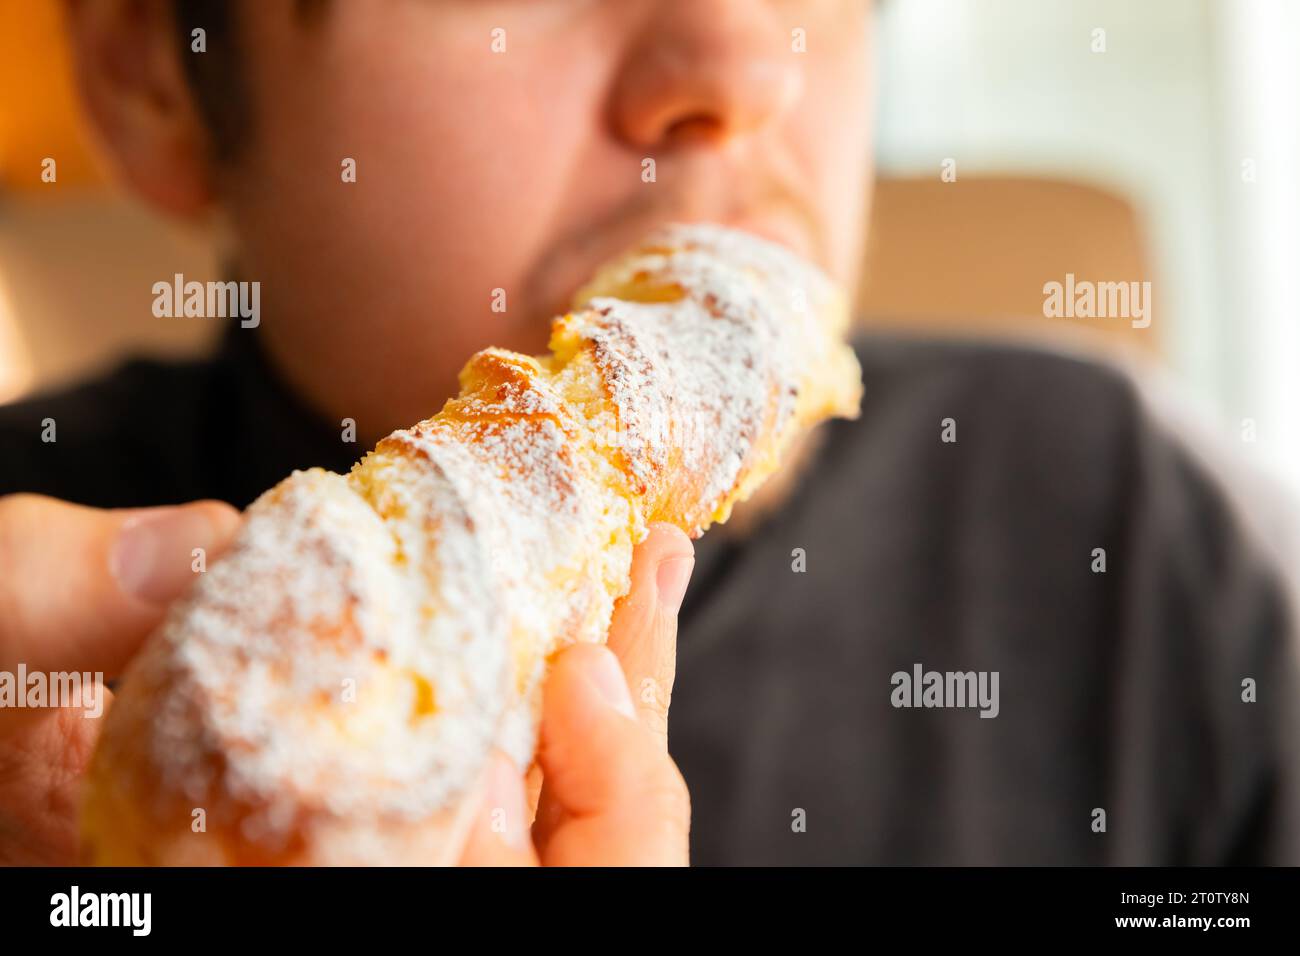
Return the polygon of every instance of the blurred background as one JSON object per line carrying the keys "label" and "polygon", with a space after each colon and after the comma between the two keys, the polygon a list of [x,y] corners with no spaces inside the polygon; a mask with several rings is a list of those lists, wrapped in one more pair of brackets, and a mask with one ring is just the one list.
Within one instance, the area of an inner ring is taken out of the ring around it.
{"label": "blurred background", "polygon": [[[864,321],[926,333],[1017,337],[1072,350],[1095,350],[1126,361],[1154,379],[1170,378],[1231,445],[1300,493],[1300,2],[1295,0],[891,0],[882,7],[879,39],[879,172],[863,300]],[[212,238],[162,222],[112,190],[87,143],[72,92],[57,0],[0,0],[0,403],[72,380],[134,351],[179,355],[203,351],[215,330],[212,323],[154,320],[149,290],[159,275],[216,273]],[[1044,285],[1067,277],[1094,282],[1151,282],[1151,324],[1138,329],[1126,318],[1057,318],[1044,315]],[[57,161],[57,184],[41,179],[46,158]]]}

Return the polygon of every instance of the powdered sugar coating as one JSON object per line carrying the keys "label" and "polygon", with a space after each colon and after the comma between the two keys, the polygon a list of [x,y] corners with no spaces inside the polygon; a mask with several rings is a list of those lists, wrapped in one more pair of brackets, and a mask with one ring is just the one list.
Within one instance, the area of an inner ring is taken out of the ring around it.
{"label": "powdered sugar coating", "polygon": [[[439,416],[388,438],[378,449],[407,448],[465,476],[470,513],[491,554],[498,604],[507,618],[514,694],[502,703],[497,744],[523,766],[532,760],[538,700],[536,694],[547,656],[564,643],[603,640],[616,598],[604,580],[626,578],[632,540],[637,536],[638,512],[602,484],[600,462],[591,452],[592,435],[588,424],[568,407],[536,360],[491,348],[472,359],[462,382],[481,372],[486,383],[452,400]],[[593,547],[593,542],[618,539],[620,531],[628,547],[607,553]],[[517,697],[524,706],[511,706]]]}
{"label": "powdered sugar coating", "polygon": [[[774,396],[757,353],[771,342],[762,324],[750,329],[725,317],[714,316],[702,305],[689,299],[672,305],[631,303],[598,297],[590,303],[592,311],[576,315],[572,328],[594,345],[595,359],[619,413],[620,451],[653,520],[677,511],[691,537],[701,534],[724,496],[736,485],[737,476],[751,455],[760,432],[774,416],[769,410]],[[780,402],[776,415],[788,417],[792,406]]]}
{"label": "powdered sugar coating", "polygon": [[[838,340],[846,320],[842,301],[826,277],[776,245],[716,226],[664,228],[601,273],[553,328],[551,357],[539,359],[490,348],[474,356],[461,374],[462,391],[437,416],[388,437],[346,477],[315,469],[296,473],[253,503],[234,545],[175,607],[130,671],[97,755],[111,767],[135,764],[127,755],[143,746],[150,780],[137,783],[162,805],[182,800],[211,808],[218,825],[237,828],[240,840],[273,850],[312,831],[312,820],[370,821],[376,834],[391,820],[424,821],[466,793],[494,745],[502,747],[523,767],[533,756],[546,660],[567,642],[604,640],[616,600],[628,590],[632,551],[651,521],[671,521],[695,537],[761,483],[799,428],[833,414],[856,415],[861,376],[851,351]],[[335,860],[360,851],[335,847],[314,857]],[[347,840],[365,846],[365,825],[348,829]]]}
{"label": "powdered sugar coating", "polygon": [[[474,534],[445,535],[415,561],[399,561],[395,538],[407,549],[420,540],[401,520],[386,522],[340,476],[316,469],[296,473],[254,503],[232,549],[200,578],[188,598],[173,608],[136,670],[160,669],[149,745],[163,793],[180,793],[194,805],[236,805],[243,837],[273,845],[316,813],[343,817],[376,814],[418,819],[443,806],[461,784],[459,766],[477,761],[495,733],[495,721],[481,702],[501,698],[506,675],[505,631],[484,539]],[[423,521],[463,527],[466,499],[448,473],[430,467],[422,477]],[[423,675],[439,673],[438,719],[420,712]]]}
{"label": "powdered sugar coating", "polygon": [[728,514],[733,501],[748,494],[768,473],[799,427],[833,414],[855,415],[860,397],[860,370],[852,353],[840,339],[848,320],[842,297],[824,274],[779,245],[716,225],[670,225],[648,236],[638,247],[603,270],[577,296],[590,309],[565,318],[575,333],[591,341],[618,410],[627,466],[649,495],[654,520],[681,520],[693,537]]}

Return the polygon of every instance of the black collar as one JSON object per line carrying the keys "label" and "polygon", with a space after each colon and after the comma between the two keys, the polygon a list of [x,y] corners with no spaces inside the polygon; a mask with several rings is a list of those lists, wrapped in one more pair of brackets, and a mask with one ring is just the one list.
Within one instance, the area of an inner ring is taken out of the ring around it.
{"label": "black collar", "polygon": [[212,400],[204,410],[210,427],[199,434],[226,434],[229,440],[217,456],[208,458],[213,467],[221,468],[228,500],[242,507],[295,470],[317,466],[346,473],[367,450],[357,443],[344,442],[342,425],[335,426],[291,391],[268,361],[256,329],[245,329],[235,322],[223,336],[213,362]]}

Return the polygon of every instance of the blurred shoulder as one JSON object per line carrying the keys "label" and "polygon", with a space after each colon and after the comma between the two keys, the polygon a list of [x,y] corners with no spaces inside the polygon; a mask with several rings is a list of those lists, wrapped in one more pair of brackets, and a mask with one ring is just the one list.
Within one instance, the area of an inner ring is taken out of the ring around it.
{"label": "blurred shoulder", "polygon": [[1128,462],[1146,420],[1141,396],[1129,374],[1092,356],[1008,341],[862,334],[853,343],[863,367],[864,393],[862,420],[852,430],[859,440],[904,457],[918,456],[967,475],[974,469],[1006,487],[1057,476],[1080,494],[1112,493],[1116,469]]}
{"label": "blurred shoulder", "polygon": [[205,360],[173,361],[135,357],[75,383],[47,390],[0,407],[0,494],[24,491],[45,494],[89,504],[113,506],[125,484],[138,488],[150,471],[166,472],[172,456],[194,424],[205,395],[211,392],[213,364]]}
{"label": "blurred shoulder", "polygon": [[1038,491],[1046,481],[1077,495],[1092,495],[1108,510],[1129,513],[1142,508],[1146,519],[1164,527],[1172,540],[1187,546],[1187,560],[1242,549],[1272,568],[1300,568],[1300,512],[1293,492],[1252,461],[1245,443],[1231,441],[1221,422],[1151,361],[1078,343],[1057,344],[871,334],[860,335],[853,341],[865,372],[864,418],[896,439],[910,430],[924,435],[931,446],[940,440],[942,422],[949,419],[956,441],[948,458],[968,480],[973,470],[998,472],[995,482],[1006,490]]}
{"label": "blurred shoulder", "polygon": [[[853,342],[863,366],[867,392],[916,398],[928,397],[961,399],[968,409],[1023,405],[1028,409],[1037,406],[1049,413],[1088,412],[1135,413],[1139,397],[1131,373],[1095,354],[1009,340],[948,338],[862,333]],[[1077,405],[1080,398],[1102,403],[1101,408]],[[1036,398],[1046,400],[1046,405],[1029,401]]]}

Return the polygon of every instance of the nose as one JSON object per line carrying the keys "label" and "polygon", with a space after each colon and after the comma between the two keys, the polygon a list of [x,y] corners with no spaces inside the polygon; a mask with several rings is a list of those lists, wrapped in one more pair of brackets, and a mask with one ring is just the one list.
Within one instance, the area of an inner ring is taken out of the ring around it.
{"label": "nose", "polygon": [[612,121],[616,135],[634,148],[665,147],[694,141],[720,145],[755,134],[784,116],[798,100],[802,90],[802,71],[790,35],[774,17],[767,0],[656,0],[653,14],[629,48],[613,87]]}

